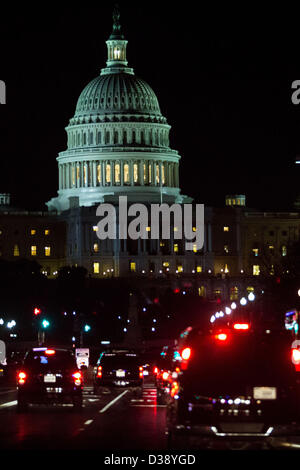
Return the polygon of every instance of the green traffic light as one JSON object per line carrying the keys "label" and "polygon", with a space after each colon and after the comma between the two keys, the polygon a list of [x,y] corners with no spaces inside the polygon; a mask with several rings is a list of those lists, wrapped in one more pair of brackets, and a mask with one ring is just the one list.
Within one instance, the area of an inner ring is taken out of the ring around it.
{"label": "green traffic light", "polygon": [[50,324],[51,323],[47,320],[45,318],[42,322],[42,327],[44,328],[48,328]]}
{"label": "green traffic light", "polygon": [[84,326],[84,331],[86,332],[90,331],[91,327],[87,324]]}

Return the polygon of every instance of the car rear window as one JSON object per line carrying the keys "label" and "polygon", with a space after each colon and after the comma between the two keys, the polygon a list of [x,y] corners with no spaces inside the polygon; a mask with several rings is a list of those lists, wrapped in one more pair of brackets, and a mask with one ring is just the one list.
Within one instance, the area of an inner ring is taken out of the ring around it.
{"label": "car rear window", "polygon": [[51,367],[56,368],[70,368],[75,367],[75,358],[73,354],[68,351],[57,351],[52,355],[48,355],[43,351],[32,351],[27,354],[24,361],[24,365],[32,369],[39,369]]}
{"label": "car rear window", "polygon": [[291,344],[279,336],[266,335],[258,336],[243,333],[228,335],[227,341],[219,341],[212,335],[195,338],[192,345],[192,355],[185,374],[187,385],[192,387],[192,383],[201,385],[201,389],[208,391],[225,389],[229,390],[238,387],[254,386],[281,385],[295,380],[295,370],[291,360]]}
{"label": "car rear window", "polygon": [[138,358],[135,356],[125,356],[117,355],[115,356],[102,356],[100,363],[102,367],[115,369],[113,368],[136,368],[140,366]]}

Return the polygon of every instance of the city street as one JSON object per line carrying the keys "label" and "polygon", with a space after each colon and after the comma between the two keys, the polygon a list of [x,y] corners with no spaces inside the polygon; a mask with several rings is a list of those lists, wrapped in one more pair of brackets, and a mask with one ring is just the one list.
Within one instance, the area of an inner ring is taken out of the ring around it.
{"label": "city street", "polygon": [[92,387],[84,387],[83,411],[73,411],[72,405],[49,405],[32,405],[27,413],[16,413],[16,392],[13,388],[1,387],[0,392],[0,449],[31,450],[58,449],[85,449],[114,450],[117,444],[118,450],[127,449],[141,450],[166,449],[165,428],[165,406],[156,404],[156,389],[149,383],[144,386],[143,398],[135,398],[131,391],[124,389],[101,395],[92,395]]}

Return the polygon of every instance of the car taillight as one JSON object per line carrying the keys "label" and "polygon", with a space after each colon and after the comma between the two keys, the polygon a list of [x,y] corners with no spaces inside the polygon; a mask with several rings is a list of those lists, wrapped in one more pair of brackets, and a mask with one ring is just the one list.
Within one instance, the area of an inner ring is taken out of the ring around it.
{"label": "car taillight", "polygon": [[292,349],[292,360],[293,364],[297,365],[300,364],[300,350],[296,349]]}
{"label": "car taillight", "polygon": [[143,368],[141,365],[139,368],[139,378],[143,378]]}
{"label": "car taillight", "polygon": [[187,360],[190,358],[191,354],[191,348],[189,347],[187,347],[182,350],[181,355],[182,359]]}
{"label": "car taillight", "polygon": [[97,371],[97,377],[100,378],[102,377],[102,366],[98,366]]}
{"label": "car taillight", "polygon": [[171,397],[175,397],[177,394],[179,390],[179,386],[177,382],[175,380],[172,384],[170,392]]}
{"label": "car taillight", "polygon": [[22,385],[25,383],[27,376],[28,375],[24,372],[22,371],[18,373],[18,382],[21,386]]}
{"label": "car taillight", "polygon": [[55,350],[51,349],[46,349],[45,352],[46,355],[54,355],[55,354]]}
{"label": "car taillight", "polygon": [[218,333],[220,334],[216,334],[215,337],[217,340],[222,341],[223,341],[223,342],[227,340],[228,337],[226,333]]}
{"label": "car taillight", "polygon": [[75,385],[81,385],[82,381],[82,375],[80,371],[78,371],[71,375],[73,376]]}
{"label": "car taillight", "polygon": [[158,373],[158,368],[156,367],[154,367],[153,372],[156,376]]}
{"label": "car taillight", "polygon": [[248,330],[249,328],[249,324],[247,323],[235,323],[233,326],[234,329],[237,330]]}

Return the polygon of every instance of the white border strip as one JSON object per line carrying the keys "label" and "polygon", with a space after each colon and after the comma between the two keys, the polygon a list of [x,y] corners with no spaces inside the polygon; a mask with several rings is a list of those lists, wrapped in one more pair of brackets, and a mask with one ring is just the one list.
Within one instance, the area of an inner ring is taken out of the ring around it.
{"label": "white border strip", "polygon": [[99,413],[103,413],[115,403],[123,396],[129,391],[127,390],[126,390],[123,392],[102,408],[99,412]]}

